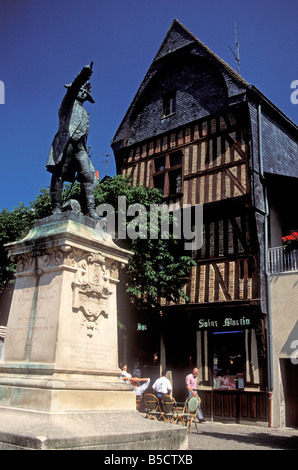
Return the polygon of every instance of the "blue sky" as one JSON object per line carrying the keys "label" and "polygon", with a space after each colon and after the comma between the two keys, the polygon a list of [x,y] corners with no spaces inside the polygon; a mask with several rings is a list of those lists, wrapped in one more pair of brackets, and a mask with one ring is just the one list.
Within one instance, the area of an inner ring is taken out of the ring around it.
{"label": "blue sky", "polygon": [[110,143],[142,80],[175,17],[199,39],[235,69],[237,65],[228,46],[234,47],[234,25],[236,21],[240,48],[240,73],[250,83],[254,85],[271,100],[291,119],[297,124],[298,105],[291,104],[291,82],[298,79],[297,34],[298,0],[207,0],[83,0],[0,0],[0,80],[5,84],[5,104],[0,104],[1,167],[0,178],[0,211],[4,208],[12,209],[20,202],[27,204],[36,198],[40,188],[49,186],[50,176],[45,167],[46,159],[51,142],[58,128],[58,109],[65,92],[64,83],[70,83],[83,66],[93,61],[92,92],[96,104],[86,103],[85,107],[90,112],[90,131],[88,141],[93,150],[92,160],[101,177],[105,175],[105,154],[109,154],[108,174],[116,174]]}

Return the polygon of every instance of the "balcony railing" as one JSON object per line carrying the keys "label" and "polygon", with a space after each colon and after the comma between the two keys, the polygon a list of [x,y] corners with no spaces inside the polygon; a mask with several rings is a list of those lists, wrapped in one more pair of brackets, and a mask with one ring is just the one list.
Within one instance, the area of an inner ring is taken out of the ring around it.
{"label": "balcony railing", "polygon": [[268,250],[268,269],[270,274],[276,274],[295,271],[298,271],[298,249],[289,251],[283,246],[275,247]]}

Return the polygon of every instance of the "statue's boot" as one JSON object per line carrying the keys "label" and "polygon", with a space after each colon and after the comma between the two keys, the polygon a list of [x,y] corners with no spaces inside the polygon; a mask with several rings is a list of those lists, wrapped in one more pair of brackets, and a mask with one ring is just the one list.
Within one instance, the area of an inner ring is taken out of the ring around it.
{"label": "statue's boot", "polygon": [[52,209],[52,214],[61,213],[62,211],[62,198],[63,186],[63,182],[62,178],[55,175],[53,175],[51,181],[50,190],[50,194]]}
{"label": "statue's boot", "polygon": [[84,204],[85,202],[85,215],[91,218],[96,220],[100,220],[100,217],[96,214],[95,209],[94,188],[94,187],[93,183],[81,183],[81,188]]}

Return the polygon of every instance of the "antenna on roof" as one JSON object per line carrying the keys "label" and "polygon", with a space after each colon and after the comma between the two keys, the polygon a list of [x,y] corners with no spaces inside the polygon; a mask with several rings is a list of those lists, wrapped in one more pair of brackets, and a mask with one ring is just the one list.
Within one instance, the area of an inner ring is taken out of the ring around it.
{"label": "antenna on roof", "polygon": [[236,21],[235,23],[235,43],[236,51],[235,51],[229,46],[230,49],[235,59],[237,64],[238,72],[240,75],[240,59],[239,48],[239,44],[237,38],[237,30]]}
{"label": "antenna on roof", "polygon": [[105,176],[107,176],[108,163],[109,157],[110,155],[111,157],[111,154],[106,153],[102,154],[100,154],[106,157],[106,159],[104,160],[98,161],[94,161],[94,163],[101,163],[99,164],[105,163]]}

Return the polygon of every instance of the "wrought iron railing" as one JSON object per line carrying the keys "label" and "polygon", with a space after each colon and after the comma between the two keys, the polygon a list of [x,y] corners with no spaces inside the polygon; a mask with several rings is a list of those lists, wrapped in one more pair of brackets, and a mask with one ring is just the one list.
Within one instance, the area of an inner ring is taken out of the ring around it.
{"label": "wrought iron railing", "polygon": [[268,250],[268,269],[270,274],[276,274],[295,271],[298,271],[298,249],[288,251],[283,245],[279,247],[275,247]]}

